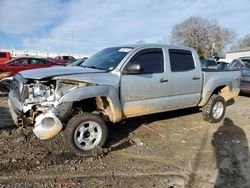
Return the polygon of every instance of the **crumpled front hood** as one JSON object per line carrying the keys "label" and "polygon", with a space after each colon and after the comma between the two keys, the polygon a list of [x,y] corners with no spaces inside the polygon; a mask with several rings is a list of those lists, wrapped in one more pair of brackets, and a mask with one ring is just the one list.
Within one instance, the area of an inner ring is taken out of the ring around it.
{"label": "crumpled front hood", "polygon": [[69,75],[60,76],[54,77],[54,79],[64,81],[82,82],[91,83],[99,85],[110,85],[115,87],[119,85],[119,76],[110,72],[104,72],[106,73],[101,72],[102,73],[98,72],[94,73],[89,73]]}
{"label": "crumpled front hood", "polygon": [[99,73],[106,72],[105,70],[101,70],[95,69],[85,68],[77,66],[66,66],[68,67],[62,66],[56,66],[52,67],[46,68],[41,68],[37,69],[27,70],[19,72],[25,79],[30,79],[39,80],[49,78],[60,76],[69,75],[74,75],[88,73]]}
{"label": "crumpled front hood", "polygon": [[55,67],[36,69],[28,70],[19,72],[17,76],[19,75],[25,79],[26,80],[30,79],[35,80],[50,79],[63,80],[67,82],[68,81],[82,82],[93,83],[99,85],[110,85],[116,87],[119,85],[119,75],[103,70],[94,69],[75,66],[69,67],[70,66],[65,67],[61,66],[55,66]]}

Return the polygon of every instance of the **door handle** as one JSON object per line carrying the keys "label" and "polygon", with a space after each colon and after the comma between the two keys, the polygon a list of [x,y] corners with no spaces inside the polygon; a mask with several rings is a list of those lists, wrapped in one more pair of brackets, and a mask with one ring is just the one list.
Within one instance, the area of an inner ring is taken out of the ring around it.
{"label": "door handle", "polygon": [[168,82],[168,79],[161,78],[160,81],[160,83],[163,83]]}
{"label": "door handle", "polygon": [[195,80],[199,80],[201,78],[199,76],[195,76],[191,79]]}

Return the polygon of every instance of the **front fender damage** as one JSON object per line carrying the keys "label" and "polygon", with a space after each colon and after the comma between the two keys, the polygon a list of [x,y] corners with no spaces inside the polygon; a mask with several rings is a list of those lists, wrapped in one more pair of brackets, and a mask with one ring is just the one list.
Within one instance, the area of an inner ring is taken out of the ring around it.
{"label": "front fender damage", "polygon": [[123,117],[123,112],[121,104],[118,93],[114,87],[110,86],[88,86],[90,87],[86,87],[78,88],[74,90],[69,92],[65,95],[59,100],[60,103],[65,102],[75,102],[80,101],[85,99],[94,98],[96,99],[96,104],[98,109],[103,110],[104,114],[108,116],[110,121],[114,123],[121,121]]}

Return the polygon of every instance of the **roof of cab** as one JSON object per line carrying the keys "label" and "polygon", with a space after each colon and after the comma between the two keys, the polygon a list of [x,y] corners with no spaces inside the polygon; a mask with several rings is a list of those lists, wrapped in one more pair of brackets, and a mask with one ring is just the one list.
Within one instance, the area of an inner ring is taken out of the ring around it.
{"label": "roof of cab", "polygon": [[117,47],[121,47],[121,48],[125,47],[129,48],[129,47],[137,49],[142,48],[150,48],[148,47],[155,48],[168,48],[183,49],[188,50],[192,50],[194,49],[189,47],[183,46],[172,45],[162,44],[157,44],[151,43],[153,44],[147,43],[145,44],[137,44],[123,45],[115,46]]}

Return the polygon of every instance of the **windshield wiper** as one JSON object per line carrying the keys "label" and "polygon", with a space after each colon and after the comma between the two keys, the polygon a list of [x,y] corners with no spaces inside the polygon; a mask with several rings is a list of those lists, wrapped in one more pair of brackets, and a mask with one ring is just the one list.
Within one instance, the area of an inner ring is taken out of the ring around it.
{"label": "windshield wiper", "polygon": [[95,66],[81,66],[84,68],[88,68],[97,69]]}
{"label": "windshield wiper", "polygon": [[84,68],[88,68],[101,70],[105,70],[107,69],[98,68],[95,66],[81,66]]}

